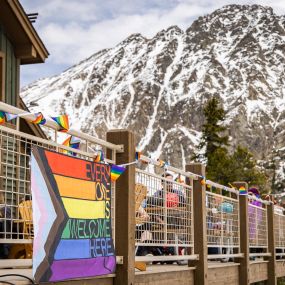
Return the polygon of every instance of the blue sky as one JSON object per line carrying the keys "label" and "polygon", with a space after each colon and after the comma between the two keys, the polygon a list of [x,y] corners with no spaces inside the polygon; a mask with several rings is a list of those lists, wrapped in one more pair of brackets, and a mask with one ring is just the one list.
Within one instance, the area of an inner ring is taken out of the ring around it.
{"label": "blue sky", "polygon": [[159,31],[172,25],[176,25],[183,29],[187,29],[197,17],[210,13],[216,9],[228,4],[258,4],[272,7],[276,14],[281,14],[285,15],[285,0],[241,0],[237,1],[229,0],[47,0],[19,0],[27,13],[38,12],[39,16],[37,21],[35,27],[50,53],[50,55],[46,63],[27,66],[22,66],[21,75],[21,86],[24,86],[40,78],[58,74],[69,67],[88,57],[101,49],[112,47],[133,33],[140,33],[147,37],[152,37]]}

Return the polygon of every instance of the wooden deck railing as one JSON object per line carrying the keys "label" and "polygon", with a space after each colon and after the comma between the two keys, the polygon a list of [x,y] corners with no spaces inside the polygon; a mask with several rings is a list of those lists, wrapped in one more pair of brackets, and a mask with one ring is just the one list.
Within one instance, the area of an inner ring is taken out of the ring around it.
{"label": "wooden deck railing", "polygon": [[[187,268],[193,271],[193,280],[186,274],[190,279],[180,284],[207,284],[212,283],[213,265],[212,260],[216,259],[227,273],[228,268],[236,267],[232,274],[238,273],[236,284],[249,284],[256,281],[267,280],[268,284],[276,284],[277,277],[285,276],[285,216],[281,213],[274,212],[274,205],[265,201],[258,205],[253,205],[247,196],[240,196],[234,191],[230,191],[222,185],[215,184],[215,189],[202,184],[199,177],[205,175],[205,166],[201,164],[189,164],[182,170],[172,167],[168,168],[176,175],[182,174],[187,178],[185,182],[174,182],[157,175],[167,171],[162,168],[155,173],[149,168],[132,165],[128,166],[126,171],[117,182],[114,198],[113,219],[116,254],[121,257],[121,262],[117,266],[116,275],[112,283],[126,285],[142,284],[142,278],[135,274],[135,260],[145,260],[142,256],[136,256],[136,251],[138,246],[153,247],[172,247],[184,249],[184,257],[180,255],[182,251],[177,249],[174,256],[157,256],[145,258],[149,262],[156,261],[161,263],[172,260],[187,260]],[[30,188],[29,158],[31,145],[37,145],[58,151],[62,149],[71,150],[57,143],[37,138],[6,127],[0,126],[0,151],[1,155],[0,192],[4,196],[1,205],[6,206],[1,218],[0,243],[7,244],[32,243],[32,231],[27,237],[27,233],[23,231],[24,227],[18,221],[24,219],[20,215],[19,206],[22,200],[29,200],[31,195]],[[138,208],[135,204],[136,198],[136,183],[145,186],[148,192],[145,198],[151,198],[155,192],[168,188],[170,182],[175,192],[183,193],[183,200],[171,206],[164,195],[159,198],[161,203],[157,200],[144,205],[141,201],[141,206],[150,218],[148,222],[152,225],[147,229],[152,235],[151,239],[144,241],[137,235],[139,231],[137,225],[143,225],[144,221],[137,222]],[[107,133],[106,146],[120,146],[120,151],[107,149],[107,159],[117,164],[121,164],[135,161],[135,138],[132,132],[125,130],[115,130]],[[74,151],[81,157],[88,159],[93,159],[93,154],[85,151]],[[234,185],[238,188],[243,185],[247,189],[247,183],[237,181]],[[169,274],[161,264],[160,271],[161,276]],[[257,266],[262,274],[256,276],[255,271]],[[5,261],[0,259],[0,266],[5,267]],[[152,164],[150,159],[147,164]],[[145,284],[151,284],[149,280]]]}

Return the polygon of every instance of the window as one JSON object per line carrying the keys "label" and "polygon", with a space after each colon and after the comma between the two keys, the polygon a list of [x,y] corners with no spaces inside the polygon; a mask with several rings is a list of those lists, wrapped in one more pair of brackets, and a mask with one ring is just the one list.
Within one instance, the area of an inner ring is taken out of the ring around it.
{"label": "window", "polygon": [[0,52],[0,100],[3,102],[5,102],[5,56],[3,52]]}

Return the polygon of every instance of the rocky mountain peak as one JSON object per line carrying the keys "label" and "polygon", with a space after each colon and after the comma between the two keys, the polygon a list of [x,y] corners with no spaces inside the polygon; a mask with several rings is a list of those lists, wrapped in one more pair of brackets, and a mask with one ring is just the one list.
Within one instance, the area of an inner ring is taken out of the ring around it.
{"label": "rocky mountain peak", "polygon": [[202,110],[205,102],[214,95],[220,98],[227,113],[227,123],[230,127],[229,133],[233,147],[239,144],[249,147],[261,164],[271,169],[273,162],[275,168],[276,186],[281,187],[285,182],[282,159],[285,155],[285,138],[283,134],[285,125],[285,17],[276,15],[271,8],[257,5],[228,5],[208,15],[198,18],[185,32],[175,25],[157,33],[152,39],[146,39],[140,34],[133,34],[113,48],[99,52],[67,70],[57,76],[40,80],[24,88],[21,94],[22,98],[32,111],[43,110],[46,114],[65,113],[70,115],[72,127],[82,130],[96,136],[102,137],[109,128],[127,128],[136,132],[138,149],[155,158],[160,157],[179,167],[183,167],[189,160],[198,144],[203,120]]}

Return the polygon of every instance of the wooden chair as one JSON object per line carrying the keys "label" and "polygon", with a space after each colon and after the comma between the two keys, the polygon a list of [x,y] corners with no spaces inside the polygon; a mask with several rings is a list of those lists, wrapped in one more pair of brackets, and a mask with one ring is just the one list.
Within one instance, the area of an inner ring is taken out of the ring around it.
{"label": "wooden chair", "polygon": [[[147,187],[144,185],[140,184],[136,184],[135,187],[135,213],[138,213],[138,211],[143,201],[147,195]],[[144,220],[139,217],[136,217],[136,224],[140,224],[144,222]]]}
{"label": "wooden chair", "polygon": [[[135,187],[135,213],[137,213],[141,205],[147,194],[147,187],[144,185],[140,184],[136,184]],[[136,260],[135,264],[135,268],[141,271],[146,271],[146,263],[144,262],[137,262]],[[141,218],[136,216],[136,224],[140,224],[144,222],[146,222]]]}
{"label": "wooden chair", "polygon": [[[27,200],[20,203],[18,207],[19,220],[14,220],[15,223],[19,224],[19,226],[21,226],[24,240],[25,239],[33,239],[34,233],[33,223],[32,218],[32,202],[31,200]],[[33,257],[32,256],[33,247],[32,243],[26,243],[28,244],[21,245],[17,245],[13,248],[12,249],[9,257],[12,258],[19,258],[19,253],[22,252],[21,258],[25,258],[29,259]]]}
{"label": "wooden chair", "polygon": [[23,226],[23,235],[25,239],[32,239],[34,233],[33,228],[32,209],[32,202],[31,200],[27,200],[20,203],[18,208],[19,212],[19,216],[20,218],[19,222],[21,222]]}

